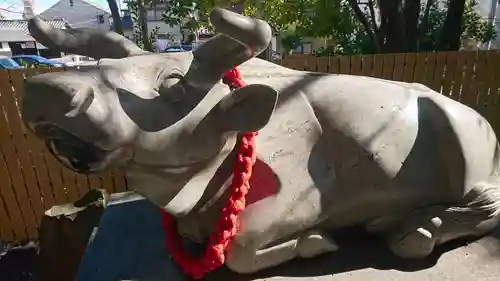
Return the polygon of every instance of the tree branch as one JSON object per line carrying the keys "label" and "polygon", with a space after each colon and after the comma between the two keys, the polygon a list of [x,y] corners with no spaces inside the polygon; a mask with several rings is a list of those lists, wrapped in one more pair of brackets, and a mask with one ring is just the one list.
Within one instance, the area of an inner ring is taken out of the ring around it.
{"label": "tree branch", "polygon": [[356,0],[349,0],[350,5],[359,21],[360,21],[364,28],[371,41],[372,41],[377,52],[379,53],[381,50],[379,43],[376,37],[374,32],[370,27],[369,23],[364,14],[359,7],[359,6]]}
{"label": "tree branch", "polygon": [[381,22],[380,28],[386,39],[384,46],[384,52],[405,52],[406,48],[406,27],[405,29],[406,22],[403,15],[402,0],[378,0]]}
{"label": "tree branch", "polygon": [[417,46],[419,31],[418,24],[420,12],[420,1],[405,1],[403,9],[403,14],[405,22],[406,22],[405,27],[406,28],[405,33],[407,43],[406,50],[407,51],[413,52],[417,51]]}
{"label": "tree branch", "polygon": [[376,14],[374,6],[375,6],[374,1],[376,0],[369,0],[368,3],[369,10],[370,14],[370,16],[373,26],[374,33],[379,46],[381,46],[383,43],[383,38],[381,35],[379,26],[377,24],[376,18],[375,16]]}
{"label": "tree branch", "polygon": [[[429,18],[430,10],[434,4],[435,2],[435,0],[427,0],[426,6],[424,12],[423,18],[421,24],[419,28],[419,38],[424,38],[424,37],[428,30],[429,26]],[[420,45],[420,42],[416,43]]]}
{"label": "tree branch", "polygon": [[466,0],[449,0],[448,9],[444,25],[442,30],[441,37],[443,40],[441,46],[442,50],[452,51],[460,48],[461,37],[462,31],[462,18],[464,13],[465,5]]}
{"label": "tree branch", "polygon": [[371,20],[373,24],[373,29],[376,34],[378,32],[378,28],[375,15],[374,2],[374,0],[369,0],[368,3],[368,4],[370,15]]}

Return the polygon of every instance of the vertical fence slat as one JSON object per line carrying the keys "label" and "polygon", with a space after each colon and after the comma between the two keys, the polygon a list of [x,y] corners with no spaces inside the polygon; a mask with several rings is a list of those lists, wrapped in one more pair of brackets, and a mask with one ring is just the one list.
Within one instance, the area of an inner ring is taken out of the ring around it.
{"label": "vertical fence slat", "polygon": [[101,189],[102,187],[102,183],[100,178],[99,175],[90,175],[88,176],[89,180],[90,189]]}
{"label": "vertical fence slat", "polygon": [[113,176],[111,172],[109,172],[101,176],[102,187],[106,190],[111,193],[115,193],[116,192],[113,179]]}
{"label": "vertical fence slat", "polygon": [[373,64],[373,55],[364,55],[362,58],[362,69],[361,71],[363,76],[372,76]]}
{"label": "vertical fence slat", "polygon": [[361,68],[362,60],[360,55],[354,55],[356,56],[352,56],[350,60],[350,74],[353,75],[361,75]]}
{"label": "vertical fence slat", "polygon": [[457,57],[456,64],[454,72],[454,76],[452,80],[452,87],[450,97],[458,101],[460,101],[461,97],[461,90],[463,83],[463,79],[465,71],[466,61],[466,56],[464,52],[458,52]]}
{"label": "vertical fence slat", "polygon": [[405,54],[405,63],[403,75],[403,81],[406,82],[410,83],[414,81],[414,73],[416,58],[416,54],[414,53],[409,53]]}
{"label": "vertical fence slat", "polygon": [[122,171],[118,170],[117,170],[113,172],[113,178],[116,191],[117,192],[123,192],[127,190],[128,190],[124,173]]}
{"label": "vertical fence slat", "polygon": [[[29,144],[31,148],[31,154],[34,164],[40,190],[43,201],[43,205],[45,210],[51,208],[55,203],[53,195],[53,191],[47,168],[45,159],[44,155],[45,147],[43,141],[34,136],[32,132],[26,129],[26,136]],[[30,68],[25,70],[25,76],[30,77],[40,73],[43,73],[40,68]],[[24,94],[24,88],[18,92],[18,96],[22,101],[22,94]]]}
{"label": "vertical fence slat", "polygon": [[489,68],[492,74],[491,79],[491,85],[490,92],[491,98],[490,100],[492,105],[496,105],[498,96],[498,93],[500,85],[500,70],[497,66],[500,62],[500,50],[496,50],[491,52],[491,55],[493,63],[489,65],[492,66]]}
{"label": "vertical fence slat", "polygon": [[398,53],[400,54],[395,54],[395,59],[393,75],[392,80],[397,81],[403,81],[403,77],[405,64],[405,54],[403,53]]}
{"label": "vertical fence slat", "polygon": [[[1,96],[10,94],[10,80],[7,72],[4,70],[0,72],[0,109],[2,109],[0,116],[0,194],[5,211],[0,223],[2,230],[2,237],[6,237],[5,239],[20,240],[26,239],[27,235],[23,219],[21,215],[21,210],[18,204],[18,200],[14,188],[15,185],[19,186],[17,178],[19,174],[17,163],[10,163],[15,157],[15,150],[11,138],[11,136],[6,117],[4,114],[3,104],[1,101]],[[1,208],[0,212],[4,211]]]}
{"label": "vertical fence slat", "polygon": [[448,96],[450,96],[451,92],[451,88],[454,75],[455,68],[458,56],[456,52],[447,52],[447,58],[444,71],[444,76],[442,86],[442,94]]}
{"label": "vertical fence slat", "polygon": [[[20,211],[16,201],[15,195],[12,188],[12,184],[9,173],[8,164],[3,154],[3,149],[0,149],[0,222],[0,233],[3,240],[10,241],[15,241],[15,223],[11,219],[20,219]],[[0,143],[7,141],[5,133],[4,120],[3,113],[0,116],[1,121],[0,122]],[[20,221],[16,224],[19,225]],[[22,227],[21,230],[25,230]]]}
{"label": "vertical fence slat", "polygon": [[464,79],[462,84],[461,97],[461,102],[467,105],[474,105],[476,97],[473,89],[474,83],[474,79],[475,63],[477,56],[477,52],[466,52],[465,57],[465,70]]}
{"label": "vertical fence slat", "polygon": [[64,186],[62,174],[62,167],[55,157],[48,152],[44,153],[45,159],[47,166],[53,189],[53,193],[55,204],[63,204],[68,201],[67,197],[64,191]]}
{"label": "vertical fence slat", "polygon": [[75,174],[76,186],[79,197],[81,197],[87,193],[90,189],[89,186],[89,182],[87,176],[86,176],[79,174]]}
{"label": "vertical fence slat", "polygon": [[30,153],[31,151],[26,139],[24,125],[19,114],[18,99],[16,96],[16,91],[22,91],[22,85],[24,82],[24,73],[20,70],[10,70],[9,73],[11,84],[14,90],[10,94],[2,95],[2,98],[5,112],[7,115],[9,128],[12,135],[12,138],[22,173],[24,181],[24,186],[23,191],[19,190],[23,197],[27,195],[28,206],[31,206],[30,214],[25,219],[27,223],[27,229],[29,238],[36,238],[38,233],[37,228],[38,224],[38,220],[43,214],[44,210],[41,196]]}
{"label": "vertical fence slat", "polygon": [[494,53],[494,59],[491,65],[491,70],[493,74],[492,78],[492,82],[490,91],[491,97],[490,102],[491,100],[491,105],[489,105],[488,109],[490,113],[490,119],[487,120],[493,120],[492,126],[497,136],[500,136],[500,110],[498,110],[498,98],[500,87],[500,69],[498,66],[500,63],[500,51],[496,50]]}
{"label": "vertical fence slat", "polygon": [[317,70],[317,57],[313,56],[305,56],[305,69],[303,69],[307,71],[316,72]]}
{"label": "vertical fence slat", "polygon": [[[62,167],[62,177],[64,185],[64,192],[69,201],[73,202],[79,199],[78,190],[78,188],[76,183],[76,179],[74,175],[75,173],[69,169],[61,165]],[[50,72],[52,73],[56,73],[66,71],[62,68],[50,68]]]}
{"label": "vertical fence slat", "polygon": [[[498,67],[494,67],[493,73],[494,72],[492,88],[493,94],[493,104],[497,106],[500,92],[500,68]],[[496,60],[499,64],[500,62],[500,50],[497,50],[495,53]],[[498,120],[499,121],[500,123],[500,120]]]}
{"label": "vertical fence slat", "polygon": [[475,76],[477,83],[475,88],[477,89],[476,96],[476,103],[478,107],[478,112],[482,113],[484,109],[484,103],[486,98],[488,86],[490,86],[486,84],[488,83],[487,79],[488,75],[487,71],[486,52],[478,52],[478,56],[476,62],[477,75]]}
{"label": "vertical fence slat", "polygon": [[[16,227],[16,237],[20,240],[26,239],[33,234],[34,228],[36,229],[35,215],[28,196],[22,172],[22,167],[19,161],[14,144],[13,134],[10,131],[11,114],[6,114],[5,116],[5,135],[2,139],[2,151],[8,166],[10,176],[16,199],[19,206],[21,216],[19,216],[15,213],[11,213],[12,222],[18,222],[23,225],[22,228],[20,226]],[[13,94],[9,73],[6,71],[0,71],[0,102],[3,108],[3,115],[8,111],[12,112],[11,106],[8,100],[10,96],[11,99]],[[17,216],[16,219],[12,216]]]}
{"label": "vertical fence slat", "polygon": [[[7,214],[7,208],[5,204],[4,203],[3,197],[1,197],[2,193],[0,191],[0,240],[5,241],[14,241],[15,237],[12,231],[13,227],[10,219]],[[0,176],[4,173],[0,172]],[[3,166],[5,163],[0,164]],[[2,168],[4,167],[0,168],[0,169],[4,169]]]}
{"label": "vertical fence slat", "polygon": [[384,57],[384,56],[380,54],[376,54],[373,58],[373,67],[372,76],[375,77],[381,77],[382,73],[383,73]]}
{"label": "vertical fence slat", "polygon": [[336,57],[329,57],[329,73],[333,73],[336,74],[340,73],[340,60],[338,56]]}
{"label": "vertical fence slat", "polygon": [[497,75],[497,69],[499,65],[500,61],[499,62],[498,50],[492,51],[487,51],[485,61],[487,65],[485,72],[486,93],[483,104],[484,108],[484,115],[494,129],[497,134],[499,129],[496,129],[498,122],[498,109],[494,105],[497,90],[496,85],[495,79]]}
{"label": "vertical fence slat", "polygon": [[73,202],[79,199],[77,183],[76,185],[76,179],[73,171],[65,167],[63,168],[62,169],[62,174],[64,185],[64,191],[67,197],[70,202]]}
{"label": "vertical fence slat", "polygon": [[[64,191],[65,185],[64,187],[62,172],[63,167],[58,161],[48,150],[44,145],[43,148],[43,154],[52,187],[52,193],[54,200],[54,204],[63,204],[68,202],[68,199]],[[50,72],[50,68],[40,68],[37,72],[41,74]]]}
{"label": "vertical fence slat", "polygon": [[393,54],[384,54],[383,57],[383,65],[382,76],[379,78],[388,79],[392,79],[393,74],[394,70],[394,62],[395,58]]}
{"label": "vertical fence slat", "polygon": [[429,52],[431,53],[427,53],[427,57],[425,71],[425,79],[423,83],[424,84],[429,87],[432,88],[433,80],[436,64],[437,57],[437,53],[433,52]]}
{"label": "vertical fence slat", "polygon": [[12,90],[11,91],[10,79],[7,71],[0,71],[0,108],[2,108],[2,114],[0,114],[0,144],[2,160],[1,161],[3,167],[0,172],[2,172],[0,184],[0,191],[9,215],[10,221],[12,225],[12,230],[16,240],[25,240],[28,236],[26,230],[26,226],[24,222],[23,213],[27,213],[26,202],[19,201],[20,196],[17,192],[18,189],[24,188],[24,184],[21,173],[20,167],[16,157],[15,150],[8,125],[4,107],[2,100],[2,95],[10,95]]}
{"label": "vertical fence slat", "polygon": [[339,74],[349,74],[350,72],[350,57],[348,56],[341,56],[339,57],[340,67]]}
{"label": "vertical fence slat", "polygon": [[302,70],[303,66],[303,61],[301,60],[295,56],[290,56],[286,58],[287,67],[288,67],[292,69],[298,70]]}
{"label": "vertical fence slat", "polygon": [[[17,70],[11,70],[10,75],[12,85],[15,90],[10,101],[13,110],[10,114],[12,115],[11,129],[12,135],[18,135],[15,146],[18,148],[19,159],[21,163],[27,189],[35,216],[35,222],[38,224],[44,213],[45,209],[42,189],[46,189],[47,186],[42,186],[39,184],[49,184],[48,182],[44,182],[43,174],[41,180],[37,177],[43,173],[37,169],[39,162],[39,156],[36,150],[30,143],[30,135],[28,131],[25,127],[20,115],[20,104],[24,90],[24,75],[25,71]],[[29,235],[32,239],[38,237],[38,230]]]}
{"label": "vertical fence slat", "polygon": [[437,56],[435,69],[434,71],[434,75],[431,88],[436,91],[441,93],[442,91],[442,87],[444,75],[444,70],[447,58],[447,53],[445,52],[439,52]]}
{"label": "vertical fence slat", "polygon": [[328,71],[328,64],[329,62],[328,57],[321,57],[319,58],[318,59],[318,72],[325,73],[329,72]]}
{"label": "vertical fence slat", "polygon": [[427,60],[427,54],[423,52],[416,54],[416,60],[413,78],[413,82],[420,83],[425,85],[426,79],[426,73],[425,75]]}

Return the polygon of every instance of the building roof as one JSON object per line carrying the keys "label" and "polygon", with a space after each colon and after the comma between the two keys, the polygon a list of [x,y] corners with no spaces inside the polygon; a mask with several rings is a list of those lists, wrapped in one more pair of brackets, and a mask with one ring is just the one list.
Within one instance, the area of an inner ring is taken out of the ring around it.
{"label": "building roof", "polygon": [[[102,6],[91,1],[85,0],[73,0],[73,4],[78,7],[80,7],[83,5],[81,4],[85,4],[100,10],[106,14],[110,15],[111,14],[106,7]],[[61,4],[61,2],[72,2],[69,0],[59,0],[51,6],[46,9],[42,12],[41,12],[39,16],[43,17],[44,16],[48,13],[51,13],[53,8]]]}
{"label": "building roof", "polygon": [[0,40],[4,42],[28,41],[34,41],[34,39],[29,35],[25,33],[20,29],[10,28],[0,28]]}
{"label": "building roof", "polygon": [[[28,29],[28,21],[26,20],[0,20],[0,30],[5,29],[20,29],[27,34],[29,34]],[[44,21],[51,25],[57,28],[65,28],[65,21],[63,20],[51,20],[47,21]]]}
{"label": "building roof", "polygon": [[[27,24],[27,20],[0,20],[0,41],[6,42],[27,41],[36,41],[29,33]],[[48,23],[57,28],[65,29],[65,21],[61,20],[53,20],[51,21],[45,21]]]}

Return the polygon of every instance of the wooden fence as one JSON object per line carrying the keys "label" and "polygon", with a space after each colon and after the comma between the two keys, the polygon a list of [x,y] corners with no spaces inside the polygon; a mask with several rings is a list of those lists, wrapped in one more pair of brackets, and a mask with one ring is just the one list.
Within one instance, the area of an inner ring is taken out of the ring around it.
{"label": "wooden fence", "polygon": [[[61,69],[28,69],[24,70],[0,71],[0,105],[5,113],[0,115],[0,240],[9,241],[23,241],[37,238],[37,228],[44,211],[54,205],[73,201],[91,188],[104,188],[111,192],[118,192],[126,190],[126,182],[122,173],[115,171],[104,175],[88,177],[71,172],[54,159],[40,140],[36,138],[24,127],[20,117],[19,102],[22,98],[24,77],[50,71],[65,71]],[[498,100],[500,84],[500,54],[495,51],[483,51],[479,52],[459,52],[391,54],[331,57],[292,56],[282,61],[283,65],[293,69],[333,73],[371,76],[391,80],[422,83],[439,92],[472,107],[486,117],[497,133],[500,132],[500,106]]]}
{"label": "wooden fence", "polygon": [[281,64],[293,69],[341,74],[362,75],[397,81],[421,83],[449,97],[475,109],[487,119],[499,136],[500,134],[500,105],[498,100],[500,84],[500,53],[496,51],[483,51],[475,52],[444,52],[385,54],[325,57],[293,55],[283,60]]}
{"label": "wooden fence", "polygon": [[4,111],[0,116],[0,240],[11,242],[37,238],[37,229],[44,211],[55,205],[74,201],[84,194],[91,188],[104,188],[112,193],[126,190],[126,184],[124,176],[118,172],[111,173],[89,177],[74,173],[59,163],[48,151],[42,141],[38,139],[25,128],[20,116],[19,102],[22,98],[24,78],[38,73],[64,71],[63,69],[40,68],[23,70],[0,71],[0,105]]}

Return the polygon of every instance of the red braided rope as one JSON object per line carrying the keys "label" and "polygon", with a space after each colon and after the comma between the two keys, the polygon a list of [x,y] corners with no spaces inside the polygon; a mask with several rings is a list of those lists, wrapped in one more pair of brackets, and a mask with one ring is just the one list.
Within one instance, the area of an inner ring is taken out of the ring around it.
{"label": "red braided rope", "polygon": [[[233,172],[233,177],[230,189],[230,197],[226,205],[223,209],[215,231],[210,238],[205,252],[202,256],[196,257],[191,256],[182,246],[182,241],[177,229],[174,218],[172,217],[162,209],[163,227],[166,233],[166,245],[171,255],[186,275],[190,276],[194,279],[200,279],[207,273],[224,264],[225,258],[224,252],[229,243],[238,231],[238,216],[244,209],[246,204],[245,197],[250,187],[249,182],[252,172],[252,168],[256,162],[255,143],[256,132],[241,135],[241,144],[237,156],[237,160]],[[227,84],[232,88],[239,88],[245,86],[238,68],[234,68],[224,74],[223,82]]]}

